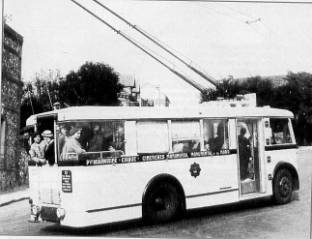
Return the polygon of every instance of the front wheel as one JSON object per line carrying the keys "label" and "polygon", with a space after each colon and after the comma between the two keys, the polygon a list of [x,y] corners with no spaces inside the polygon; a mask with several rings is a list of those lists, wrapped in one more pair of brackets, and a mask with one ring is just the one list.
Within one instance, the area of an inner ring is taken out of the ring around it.
{"label": "front wheel", "polygon": [[169,183],[164,183],[162,184],[158,184],[154,186],[148,191],[145,199],[143,211],[144,217],[148,222],[155,223],[165,222],[170,220],[174,218],[177,214],[180,207],[178,192],[175,186]]}
{"label": "front wheel", "polygon": [[280,171],[279,169],[274,178],[273,185],[274,195],[274,199],[277,204],[285,204],[290,202],[291,200],[293,188],[293,181],[291,173],[286,169],[281,169]]}

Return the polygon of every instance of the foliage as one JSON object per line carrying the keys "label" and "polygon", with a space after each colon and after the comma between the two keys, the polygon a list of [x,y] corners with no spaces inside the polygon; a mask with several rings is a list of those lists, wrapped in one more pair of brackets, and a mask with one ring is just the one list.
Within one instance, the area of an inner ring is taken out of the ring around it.
{"label": "foliage", "polygon": [[87,62],[79,68],[77,72],[73,71],[67,74],[65,78],[62,78],[59,71],[49,71],[49,73],[43,72],[36,75],[32,82],[29,82],[24,85],[24,94],[22,99],[21,112],[21,127],[24,127],[26,120],[30,115],[52,110],[54,102],[60,102],[62,106],[97,105],[119,105],[118,96],[123,87],[119,82],[119,76],[111,67],[102,63],[97,63]]}
{"label": "foliage", "polygon": [[61,103],[66,103],[70,105],[119,105],[118,97],[118,93],[122,90],[122,86],[119,82],[119,77],[117,73],[109,66],[101,63],[94,63],[88,62],[83,65],[80,68],[77,72],[72,71],[66,76],[65,80],[61,80],[59,83],[59,98]]}
{"label": "foliage", "polygon": [[217,85],[216,89],[210,89],[203,93],[201,99],[203,101],[215,100],[219,97],[227,98],[234,98],[236,94],[257,93],[257,102],[258,106],[271,105],[269,106],[287,109],[293,112],[295,117],[293,122],[294,124],[294,128],[298,143],[303,145],[312,143],[312,134],[308,133],[312,131],[312,75],[305,72],[295,73],[289,72],[284,78],[281,84],[277,85],[277,86],[273,84],[272,79],[268,78],[263,78],[259,76],[247,78],[243,80],[235,79],[231,77],[223,80]]}

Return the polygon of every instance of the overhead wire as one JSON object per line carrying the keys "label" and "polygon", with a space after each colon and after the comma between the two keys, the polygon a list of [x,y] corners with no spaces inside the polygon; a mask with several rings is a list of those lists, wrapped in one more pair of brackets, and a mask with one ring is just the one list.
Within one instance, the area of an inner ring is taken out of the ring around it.
{"label": "overhead wire", "polygon": [[208,81],[215,86],[216,86],[216,81],[213,77],[209,76],[203,72],[185,61],[185,60],[173,53],[173,51],[168,49],[168,47],[165,47],[160,41],[155,39],[155,37],[143,30],[139,27],[138,26],[133,24],[117,13],[102,3],[97,0],[91,0],[115,16],[121,20],[148,39],[175,58],[181,62],[186,66],[206,80]]}
{"label": "overhead wire", "polygon": [[124,38],[138,48],[155,60],[173,73],[188,83],[201,92],[203,92],[206,88],[199,84],[195,82],[195,81],[184,75],[179,72],[172,67],[169,66],[162,61],[157,57],[151,53],[139,43],[133,39],[132,38],[116,28],[100,17],[93,12],[76,1],[74,0],[69,0],[72,2],[80,8],[82,9],[101,22],[109,28]]}

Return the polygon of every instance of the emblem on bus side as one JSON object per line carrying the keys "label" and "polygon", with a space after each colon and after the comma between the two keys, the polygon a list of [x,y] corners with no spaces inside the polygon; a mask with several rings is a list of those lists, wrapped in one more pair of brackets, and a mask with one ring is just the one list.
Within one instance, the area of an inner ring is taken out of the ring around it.
{"label": "emblem on bus side", "polygon": [[195,163],[191,164],[190,170],[189,170],[191,174],[191,176],[195,177],[195,178],[200,175],[200,171],[201,171],[200,165],[194,162]]}

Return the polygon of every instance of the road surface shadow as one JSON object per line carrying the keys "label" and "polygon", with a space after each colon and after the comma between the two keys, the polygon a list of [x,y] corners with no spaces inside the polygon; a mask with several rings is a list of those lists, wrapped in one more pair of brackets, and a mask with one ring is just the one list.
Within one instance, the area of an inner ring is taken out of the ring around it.
{"label": "road surface shadow", "polygon": [[[56,224],[45,227],[41,229],[45,234],[56,235],[63,235],[86,236],[95,236],[117,232],[123,231],[127,231],[129,229],[138,229],[142,230],[153,227],[161,226],[163,224],[149,225],[145,223],[140,219],[138,220],[134,220],[116,223],[107,224],[88,227],[78,228],[74,228],[61,226]],[[269,207],[279,207],[272,200],[270,196],[265,198],[257,199],[252,199],[247,201],[229,204],[190,210],[180,217],[171,223],[179,223],[179,221],[191,219],[221,215],[225,215],[237,212],[241,213],[245,211],[268,208]],[[298,193],[294,192],[292,199],[294,201],[299,200]]]}

